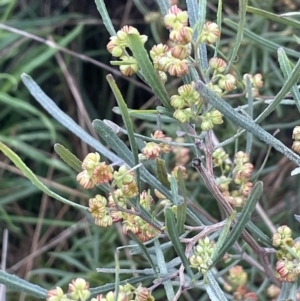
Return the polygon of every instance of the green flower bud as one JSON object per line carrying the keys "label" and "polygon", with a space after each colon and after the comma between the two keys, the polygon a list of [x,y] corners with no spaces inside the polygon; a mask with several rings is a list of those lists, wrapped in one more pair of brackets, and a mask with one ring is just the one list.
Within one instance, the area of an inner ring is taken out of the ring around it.
{"label": "green flower bud", "polygon": [[178,120],[182,123],[186,123],[189,122],[191,116],[189,112],[185,110],[182,110],[178,109],[173,113],[173,117]]}

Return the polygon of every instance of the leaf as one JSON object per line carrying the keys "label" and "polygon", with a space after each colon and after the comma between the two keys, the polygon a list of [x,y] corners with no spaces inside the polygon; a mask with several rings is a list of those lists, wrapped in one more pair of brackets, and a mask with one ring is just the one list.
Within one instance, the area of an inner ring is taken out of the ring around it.
{"label": "leaf", "polygon": [[223,291],[220,287],[218,283],[215,279],[211,271],[208,271],[205,275],[205,282],[207,282],[207,284],[205,286],[207,293],[211,301],[228,301]]}
{"label": "leaf", "polygon": [[45,299],[46,297],[47,290],[37,285],[31,283],[14,275],[12,275],[0,269],[0,282],[8,287],[12,288],[15,291],[23,292],[29,294],[38,298],[42,298]]}
{"label": "leaf", "polygon": [[[217,17],[217,23],[220,31],[222,34],[222,9],[223,5],[222,0],[218,0],[218,4]],[[214,57],[218,56],[219,49],[220,45],[220,40],[221,42],[220,38],[218,41],[217,39],[215,50]]]}
{"label": "leaf", "polygon": [[103,0],[95,0],[95,1],[97,8],[97,9],[101,16],[104,24],[107,30],[111,36],[115,36],[116,34],[116,32],[106,8],[105,4]]}
{"label": "leaf", "polygon": [[[165,262],[164,255],[163,253],[158,239],[155,239],[154,243],[156,256],[157,262],[160,272],[160,273],[164,274],[168,274],[168,270]],[[167,300],[174,300],[174,297],[175,295],[171,280],[168,280],[163,282],[164,287],[166,292]]]}
{"label": "leaf", "polygon": [[179,204],[179,200],[178,189],[177,182],[173,174],[170,178],[171,186],[172,200],[171,200],[173,204],[177,206]]}
{"label": "leaf", "polygon": [[288,26],[294,27],[296,29],[300,29],[300,22],[283,17],[277,15],[264,10],[259,9],[254,7],[248,6],[247,7],[247,12],[252,13],[256,15],[258,15],[264,18],[264,19],[268,19],[279,23],[284,24]]}
{"label": "leaf", "polygon": [[168,180],[168,174],[166,170],[165,163],[165,161],[159,158],[157,158],[155,162],[156,162],[156,170],[158,179],[169,191],[170,189],[170,182]]}
{"label": "leaf", "polygon": [[179,189],[181,193],[183,196],[183,202],[177,206],[177,228],[179,235],[183,233],[184,231],[184,225],[186,221],[187,211],[187,195],[185,185],[182,174],[181,170],[179,170],[178,173],[177,177],[178,179]]}
{"label": "leaf", "polygon": [[129,232],[129,236],[137,243],[139,247],[142,252],[141,252],[147,259],[149,263],[153,270],[153,273],[155,273],[157,277],[158,279],[159,277],[159,276],[157,272],[157,268],[154,263],[149,253],[147,248],[146,247],[138,238],[138,237],[131,232]]}
{"label": "leaf", "polygon": [[[157,118],[158,111],[156,110],[135,110],[129,109],[128,112],[130,117],[134,118],[141,119],[144,121],[151,121],[156,123],[158,116]],[[163,116],[165,115],[160,115],[161,122],[164,123],[174,123],[179,121],[175,120],[173,117]],[[111,110],[115,113],[119,115],[122,113],[118,107],[115,107]]]}
{"label": "leaf", "polygon": [[213,265],[221,259],[228,250],[232,247],[235,242],[240,236],[246,226],[246,225],[250,219],[253,212],[255,208],[256,204],[260,197],[263,191],[263,183],[261,182],[257,182],[253,188],[247,200],[237,221],[230,234],[222,247],[222,248],[218,254],[211,258],[213,262],[212,266]]}
{"label": "leaf", "polygon": [[156,0],[156,1],[160,8],[162,15],[164,16],[166,15],[169,8],[170,8],[170,4],[169,0]]}
{"label": "leaf", "polygon": [[[254,33],[248,29],[244,27],[244,36],[255,42],[255,44],[259,45],[264,48],[272,51],[274,52],[278,51],[276,50],[282,46],[269,40],[261,36]],[[239,30],[239,25],[231,20],[226,18],[225,20],[224,18],[224,23],[231,28],[235,30]],[[299,52],[296,51],[288,48],[287,47],[283,47],[286,52],[288,55],[298,59],[299,57]]]}
{"label": "leaf", "polygon": [[[50,58],[54,56],[59,50],[58,47],[49,47],[44,50],[45,45],[40,45],[39,47],[43,48],[43,50],[38,51],[36,56],[32,59],[26,61],[25,60],[23,64],[21,63],[16,64],[17,68],[13,74],[19,81],[20,75],[22,79],[22,74],[31,72],[45,63],[49,62]],[[79,24],[66,35],[60,39],[57,43],[58,46],[63,47],[67,46],[70,43],[78,36],[82,33],[84,26],[83,24]],[[11,88],[12,84],[8,83],[0,87],[2,91],[7,91]]]}
{"label": "leaf", "polygon": [[221,249],[225,243],[226,239],[227,241],[229,231],[232,223],[236,216],[236,212],[233,212],[229,218],[228,219],[224,227],[223,228],[219,237],[216,244],[215,244],[213,252],[211,256],[212,260],[217,257],[217,256],[221,251]]}
{"label": "leaf", "polygon": [[[248,102],[248,108],[247,112],[250,118],[253,119],[253,101],[252,84],[249,76],[246,76],[246,88],[248,96],[247,98]],[[246,153],[250,155],[251,153],[252,144],[253,140],[253,135],[249,132],[247,132],[246,145]]]}
{"label": "leaf", "polygon": [[[252,236],[256,236],[258,241],[259,241],[265,244],[266,246],[271,247],[272,247],[272,242],[269,236],[267,235],[258,228],[253,222],[249,221],[246,226],[246,229],[250,231],[252,235]],[[239,217],[239,214],[238,215]]]}
{"label": "leaf", "polygon": [[[283,48],[279,48],[278,51],[278,59],[282,73],[283,73],[285,79],[286,81],[288,77],[292,71],[291,63],[286,55],[284,50]],[[291,92],[293,96],[295,102],[299,112],[300,112],[300,95],[299,90],[297,84],[296,84],[291,88]]]}
{"label": "leaf", "polygon": [[55,193],[52,191],[39,180],[35,175],[24,163],[19,156],[10,149],[4,144],[0,141],[0,149],[24,174],[33,184],[43,192],[49,196],[62,202],[66,204],[81,210],[89,210],[89,208],[78,204],[68,200]]}
{"label": "leaf", "polygon": [[72,168],[76,171],[78,172],[82,171],[82,166],[81,168],[82,162],[78,158],[62,145],[57,143],[57,144],[54,145],[54,149],[55,151],[64,162],[65,162]]}
{"label": "leaf", "polygon": [[225,72],[225,74],[229,71],[233,63],[236,58],[239,48],[242,42],[244,32],[245,28],[246,20],[246,9],[248,1],[249,0],[239,0],[239,22],[237,28],[237,33],[235,38],[235,42],[233,48],[230,59],[229,59]]}
{"label": "leaf", "polygon": [[187,273],[192,280],[194,277],[194,275],[191,268],[189,264],[189,262],[184,252],[182,245],[179,240],[179,236],[177,230],[176,224],[175,222],[175,218],[174,214],[170,208],[167,208],[165,211],[166,227],[171,241],[176,252],[181,259],[183,266],[184,266]]}
{"label": "leaf", "polygon": [[283,301],[292,300],[296,300],[297,288],[297,281],[296,281],[292,283],[287,282],[283,282],[281,287],[279,297],[278,295],[277,301]]}
{"label": "leaf", "polygon": [[56,134],[55,129],[53,125],[47,116],[44,114],[37,108],[26,101],[24,101],[18,98],[10,96],[9,94],[2,92],[0,92],[0,102],[2,102],[5,106],[6,107],[11,107],[18,110],[18,113],[23,114],[27,114],[27,111],[28,112],[39,117],[44,124],[47,129],[48,129],[51,136],[51,140],[54,141],[56,138]]}
{"label": "leaf", "polygon": [[[194,29],[193,38],[194,42],[196,42],[201,32],[206,19],[207,0],[200,1],[196,0],[186,0],[189,19],[190,27]],[[198,61],[200,66],[201,73],[205,78],[206,82],[209,80],[208,75],[206,71],[208,68],[207,48],[205,43],[201,43],[198,47],[199,47],[199,57]],[[192,76],[194,81],[200,78],[197,73],[197,76],[193,71]],[[190,68],[194,70],[196,68]]]}
{"label": "leaf", "polygon": [[165,87],[161,81],[151,62],[149,57],[142,42],[137,34],[128,34],[129,45],[132,52],[133,56],[137,61],[143,76],[155,94],[163,104],[170,112],[174,111],[170,103],[169,97]]}
{"label": "leaf", "polygon": [[[112,90],[117,101],[119,107],[121,111],[122,118],[126,128],[129,140],[135,166],[139,164],[139,160],[138,155],[139,151],[137,143],[135,137],[132,123],[129,115],[127,106],[122,95],[111,74],[109,74],[106,78]],[[141,187],[140,178],[140,173],[139,169],[135,169],[136,180],[138,187]]]}
{"label": "leaf", "polygon": [[275,104],[270,104],[268,108],[254,121],[250,118],[248,118],[241,114],[237,114],[231,106],[221,98],[214,92],[203,83],[201,81],[197,81],[197,86],[196,90],[200,95],[202,97],[225,116],[235,123],[237,125],[248,131],[256,136],[261,140],[270,145],[283,154],[288,158],[299,166],[300,166],[300,157],[293,152],[280,141],[260,127],[256,122],[260,122],[264,118],[269,115],[272,110],[276,107],[276,102],[281,100],[278,95],[282,96],[282,92],[287,90],[289,92],[288,87],[292,86],[295,80],[297,80],[296,75],[296,70],[300,72],[300,59],[279,93],[277,95]]}
{"label": "leaf", "polygon": [[78,137],[92,147],[101,154],[110,160],[110,161],[115,162],[121,160],[115,154],[110,151],[85,131],[71,118],[61,110],[58,107],[41,89],[31,77],[24,73],[20,76],[23,82],[33,97],[59,122]]}

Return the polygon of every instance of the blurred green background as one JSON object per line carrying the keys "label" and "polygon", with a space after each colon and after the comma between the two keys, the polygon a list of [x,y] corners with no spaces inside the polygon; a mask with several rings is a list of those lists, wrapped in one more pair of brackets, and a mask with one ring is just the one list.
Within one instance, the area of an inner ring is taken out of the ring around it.
{"label": "blurred green background", "polygon": [[[91,126],[92,119],[109,119],[121,125],[121,119],[111,111],[116,103],[104,77],[115,69],[114,76],[121,90],[129,108],[155,108],[155,100],[152,93],[119,75],[117,68],[110,66],[111,55],[106,50],[109,36],[101,20],[93,0],[40,1],[36,0],[1,0],[0,5],[0,23],[21,30],[21,35],[0,26],[0,140],[13,149],[24,161],[50,188],[73,201],[87,205],[88,194],[76,184],[76,174],[57,157],[53,149],[54,143],[61,143],[81,159],[92,149],[81,141],[47,114],[32,97],[20,81],[20,75],[24,72],[31,76],[57,105],[93,136],[97,137]],[[8,229],[8,251],[6,261],[6,270],[49,289],[56,285],[66,286],[69,281],[76,277],[83,277],[89,281],[92,287],[115,281],[113,274],[96,274],[95,267],[114,267],[114,254],[116,247],[129,242],[118,225],[105,230],[97,227],[83,214],[42,194],[15,168],[1,152],[0,160],[0,247],[3,247],[3,230]],[[293,36],[299,36],[299,30],[279,24],[252,14],[247,14],[247,30],[234,66],[239,73],[262,73],[265,85],[260,94],[270,98],[277,93],[284,80],[278,65],[276,50],[281,45],[289,49],[288,55],[293,63],[299,58],[300,48]],[[299,213],[299,179],[288,176],[294,165],[273,150],[271,156],[261,178],[265,182],[264,208],[275,224],[287,224],[298,231],[292,213]],[[167,41],[168,33],[163,27],[156,2],[152,0],[111,0],[105,1],[114,25],[117,30],[126,25],[136,26],[141,33],[150,36],[146,46],[149,50],[155,43]],[[281,106],[263,122],[263,126],[272,133],[278,128],[282,131],[276,136],[288,146],[292,144],[291,134],[293,126],[298,125],[299,118],[294,106]],[[249,5],[279,14],[299,10],[299,1],[253,1],[249,0]],[[229,22],[223,22],[221,51],[228,56],[235,40],[236,30]],[[251,157],[253,163],[258,170],[267,152],[267,146],[255,140]],[[233,22],[238,22],[238,1],[224,0],[223,5],[224,17]],[[198,182],[189,182],[188,187],[196,202],[213,199],[200,187]],[[147,267],[140,258],[134,258],[134,264],[128,252],[121,252],[121,267]],[[235,128],[229,121],[216,132],[220,142],[234,134]],[[135,119],[136,131],[148,135],[155,128],[155,124]],[[217,1],[208,1],[207,20],[216,21]],[[72,51],[73,55],[52,48],[42,42],[37,41],[34,37],[53,42]],[[7,290],[7,300],[35,300],[31,297]],[[169,79],[168,84],[170,95],[175,94],[180,81],[176,79]],[[203,204],[203,207],[216,217],[218,210],[213,202]],[[234,106],[243,105],[246,101],[244,97],[227,100]],[[166,125],[165,131],[174,135],[176,129]],[[230,155],[234,154],[234,144],[225,148]],[[264,225],[258,216],[254,216],[255,223]],[[264,108],[263,104],[256,107],[255,115]],[[179,1],[179,7],[185,9],[185,1]],[[185,300],[192,300],[188,293]],[[93,63],[87,57],[101,63]],[[257,37],[265,39],[261,43]],[[208,50],[211,56],[214,50]]]}

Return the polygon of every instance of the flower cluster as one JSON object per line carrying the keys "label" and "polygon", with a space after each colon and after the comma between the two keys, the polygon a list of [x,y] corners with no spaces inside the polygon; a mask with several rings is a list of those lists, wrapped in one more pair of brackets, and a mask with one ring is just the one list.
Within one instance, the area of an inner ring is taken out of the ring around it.
{"label": "flower cluster", "polygon": [[209,84],[209,86],[214,92],[220,96],[221,96],[235,89],[237,81],[235,76],[231,74],[223,74],[225,71],[227,67],[227,63],[222,59],[218,57],[214,57],[209,60],[209,66],[211,71],[213,71],[212,78]]}
{"label": "flower cluster", "polygon": [[[182,123],[186,123],[192,120],[197,120],[198,116],[201,111],[203,103],[198,92],[194,88],[194,84],[193,83],[189,84],[186,84],[178,88],[178,95],[174,95],[170,97],[170,102],[172,106],[175,110],[173,114],[173,117],[178,120]],[[213,128],[215,124],[220,124],[223,122],[222,118],[222,114],[218,110],[212,109],[214,110],[209,111],[200,116],[201,124],[201,128],[203,131],[207,131]]]}
{"label": "flower cluster", "polygon": [[[232,169],[229,164],[224,163],[228,157],[226,153],[222,150],[218,149],[213,153],[213,161],[215,165],[221,168],[222,174],[221,176],[216,178],[216,182],[220,191],[233,208],[238,208],[243,207],[253,187],[253,183],[249,180],[253,171],[253,165],[249,161],[249,155],[245,153],[240,151],[236,153],[234,162],[236,166]],[[233,174],[229,177],[226,177],[224,174],[229,171]]]}
{"label": "flower cluster", "polygon": [[[254,75],[250,74],[244,74],[243,77],[243,82],[246,87],[246,80],[247,76],[249,78],[252,85],[252,94],[254,98],[259,96],[259,92],[258,89],[263,87],[263,83],[262,76],[260,73]],[[246,97],[248,96],[246,90]]]}
{"label": "flower cluster", "polygon": [[91,294],[89,290],[89,283],[85,281],[85,280],[81,278],[76,278],[78,279],[73,279],[69,285],[68,293],[70,293],[68,295],[64,293],[62,289],[60,287],[56,287],[56,289],[49,290],[46,295],[47,301],[84,301],[89,300],[90,294]]}
{"label": "flower cluster", "polygon": [[191,52],[191,45],[193,30],[188,25],[188,15],[187,11],[183,11],[174,4],[168,11],[164,18],[165,27],[170,30],[169,36],[171,43],[171,47],[162,44],[154,45],[150,51],[150,55],[153,61],[154,67],[158,70],[162,72],[168,72],[172,76],[180,77],[181,76],[188,73],[188,61],[187,59]]}
{"label": "flower cluster", "polygon": [[[112,167],[105,164],[105,162],[100,162],[100,155],[97,153],[90,153],[85,158],[82,164],[83,171],[78,174],[77,181],[85,188],[91,188],[95,185],[100,184],[107,183],[116,188],[109,194],[108,198],[98,194],[94,197],[89,199],[89,210],[95,221],[95,224],[101,227],[108,227],[114,222],[122,221],[123,225],[123,230],[126,236],[130,230],[143,241],[147,241],[155,237],[158,233],[158,231],[140,217],[133,208],[129,207],[130,201],[129,203],[130,198],[138,196],[139,192],[134,173],[128,169],[125,165],[119,167],[119,169],[114,171]],[[148,191],[145,191],[140,194],[140,205],[150,211],[153,200]],[[165,146],[162,142],[161,149],[166,150]]]}
{"label": "flower cluster", "polygon": [[[142,150],[142,153],[145,158],[152,160],[157,158],[159,157],[161,153],[169,153],[171,150],[171,146],[168,144],[161,142],[162,143],[148,142]],[[172,138],[168,137],[165,136],[165,135],[162,131],[158,130],[157,131],[150,135],[153,139],[164,140],[167,142],[171,142]]]}
{"label": "flower cluster", "polygon": [[[151,225],[135,214],[135,211],[132,207],[131,212],[133,213],[122,213],[123,223],[123,232],[127,235],[129,231],[133,233],[143,242],[145,242],[157,236],[158,234],[158,230],[156,229]],[[150,208],[153,203],[153,198],[151,197],[149,192],[144,191],[140,196],[140,203],[145,209],[150,210]]]}
{"label": "flower cluster", "polygon": [[236,300],[247,300],[256,301],[259,299],[258,298],[257,294],[253,292],[249,292],[248,288],[247,287],[247,278],[248,280],[247,274],[244,270],[242,266],[234,266],[229,270],[229,274],[227,278],[227,280],[224,284],[224,289],[229,292],[233,292],[233,299]]}
{"label": "flower cluster", "polygon": [[106,162],[100,162],[100,155],[97,153],[89,153],[85,158],[82,164],[82,169],[84,170],[77,175],[77,180],[81,186],[82,186],[86,189],[90,189],[94,187],[96,185],[107,183],[112,180],[113,176],[113,168],[105,163]]}
{"label": "flower cluster", "polygon": [[125,76],[130,76],[137,72],[139,68],[136,59],[133,57],[128,55],[125,48],[129,48],[128,34],[134,34],[138,35],[140,39],[143,44],[147,41],[148,37],[144,35],[140,35],[137,29],[131,26],[126,25],[122,29],[117,32],[116,36],[112,36],[109,43],[107,45],[107,49],[114,57],[119,57],[121,61],[113,62],[111,64],[116,64],[120,66],[120,70]]}
{"label": "flower cluster", "polygon": [[[50,290],[46,293],[47,301],[83,301],[90,300],[90,297],[91,293],[89,289],[89,283],[82,278],[78,278],[71,281],[69,285],[68,295],[64,293],[60,287],[56,287],[56,289]],[[155,301],[155,298],[151,294],[148,288],[140,286],[136,288],[129,284],[123,286],[119,285],[118,299],[116,300],[123,301],[125,300],[130,301]],[[91,299],[91,301],[115,301],[115,292],[111,291],[104,295],[100,294],[95,297]]]}
{"label": "flower cluster", "polygon": [[[165,27],[170,30],[169,37],[170,41],[169,46],[161,44],[154,45],[150,51],[150,55],[153,61],[154,68],[160,72],[160,76],[165,77],[163,74],[167,72],[172,76],[180,77],[189,73],[188,66],[189,62],[188,58],[191,54],[192,48],[191,44],[194,32],[192,28],[188,26],[188,15],[187,11],[183,11],[174,4],[168,11],[164,18]],[[208,44],[215,43],[220,37],[220,33],[217,23],[208,22],[204,24],[203,29],[196,42],[200,43],[204,42]]]}
{"label": "flower cluster", "polygon": [[293,134],[292,137],[295,141],[293,143],[292,148],[296,153],[300,153],[300,126],[296,126],[293,130]]}
{"label": "flower cluster", "polygon": [[[140,286],[137,288],[135,288],[129,284],[127,284],[123,286],[119,285],[118,301],[155,301],[155,299],[151,294],[151,293],[148,288]],[[113,291],[109,291],[105,296],[101,294],[96,297],[97,298],[92,298],[91,301],[114,301],[115,299],[115,292]]]}
{"label": "flower cluster", "polygon": [[211,259],[210,259],[214,249],[214,245],[212,241],[210,241],[209,237],[205,237],[204,239],[199,239],[197,246],[194,249],[193,254],[189,259],[191,267],[196,268],[203,274],[207,272],[211,263]]}
{"label": "flower cluster", "polygon": [[272,243],[274,247],[278,248],[276,255],[277,259],[276,266],[276,275],[280,281],[285,282],[293,282],[297,279],[300,274],[300,242],[298,241],[295,242],[292,238],[292,230],[288,227],[284,225],[278,228],[276,233],[274,234],[272,239]]}

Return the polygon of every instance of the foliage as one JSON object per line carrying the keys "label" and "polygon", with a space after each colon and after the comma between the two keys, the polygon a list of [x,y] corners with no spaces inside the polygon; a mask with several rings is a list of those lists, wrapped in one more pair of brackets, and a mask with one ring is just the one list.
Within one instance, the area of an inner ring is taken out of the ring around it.
{"label": "foliage", "polygon": [[[127,109],[134,105],[124,95],[111,73],[105,77],[118,106],[112,109],[121,119],[89,121],[88,115],[79,93],[58,51],[103,66],[90,58],[64,48],[82,33],[84,26],[80,24],[68,32],[55,43],[49,38],[42,40],[28,33],[32,24],[22,23],[27,32],[0,25],[4,29],[3,50],[10,46],[25,50],[18,64],[13,64],[10,57],[1,57],[8,67],[0,95],[5,107],[1,117],[6,122],[1,135],[0,150],[36,187],[9,175],[4,177],[0,202],[3,219],[12,232],[21,233],[16,217],[6,212],[3,206],[36,193],[38,189],[64,206],[58,208],[71,222],[64,220],[54,222],[68,228],[46,246],[46,251],[66,236],[71,238],[71,248],[66,251],[58,250],[50,255],[60,264],[49,270],[43,268],[33,270],[26,281],[14,275],[22,262],[0,273],[0,282],[15,291],[50,300],[170,300],[206,300],[276,300],[297,299],[297,282],[300,271],[300,245],[292,236],[293,216],[290,212],[282,210],[271,216],[268,205],[261,207],[259,200],[283,206],[284,198],[298,199],[288,181],[282,181],[283,198],[277,197],[273,190],[282,193],[274,184],[271,190],[265,186],[271,176],[278,173],[280,166],[287,166],[286,172],[293,173],[296,185],[299,164],[300,138],[297,116],[300,106],[298,85],[300,63],[296,49],[299,38],[293,35],[300,26],[299,22],[288,14],[282,16],[271,12],[272,1],[259,7],[257,3],[239,0],[238,15],[231,14],[231,8],[221,1],[213,2],[187,0],[178,7],[167,0],[156,0],[161,12],[151,10],[141,1],[133,1],[148,22],[151,33],[147,37],[128,23],[116,30],[103,0],[95,0],[96,6],[111,37],[106,46],[114,58],[110,63],[121,71],[105,66],[112,73],[125,76],[130,82],[153,94],[157,102],[150,101],[136,109]],[[54,73],[47,72],[39,79],[34,72],[55,54],[85,120],[79,125],[59,108],[39,87]],[[26,92],[22,91],[17,97],[11,89],[20,78],[30,93],[56,121],[50,119],[25,100]],[[16,35],[10,35],[11,31],[45,43],[27,52],[29,44],[14,46]],[[79,153],[72,146],[72,140],[63,138],[61,124],[76,135],[84,146]],[[62,160],[46,154],[38,141],[48,140],[57,142],[53,148]],[[293,143],[275,131],[293,128]],[[3,17],[8,18],[15,5],[13,1],[4,4]],[[19,109],[17,120],[6,120],[12,109]],[[72,215],[78,211],[84,219],[73,225]],[[45,212],[46,204],[43,200],[40,218],[46,226]],[[59,175],[54,181],[47,181],[45,176],[53,173]],[[40,171],[30,162],[29,158],[41,163]],[[91,233],[83,236],[76,234],[83,229]],[[69,283],[68,295],[61,287]],[[14,128],[16,133],[12,138],[7,134]],[[115,250],[114,261],[108,254]],[[291,207],[295,202],[288,200],[287,206]],[[0,165],[14,171],[13,166]],[[295,109],[289,118],[290,106]],[[23,216],[22,223],[31,222]],[[29,128],[33,134],[24,134]],[[86,132],[84,122],[91,133]],[[93,227],[87,221],[95,221]]]}

